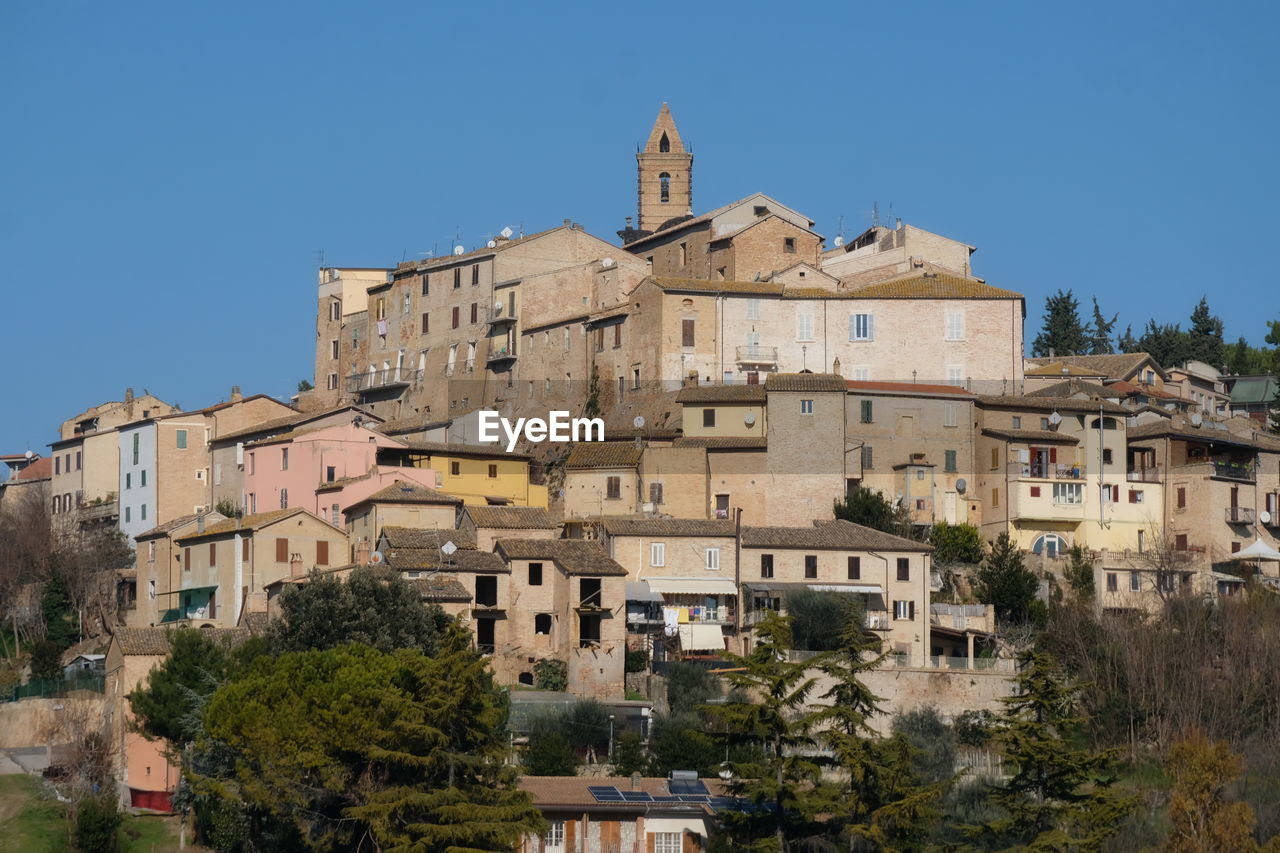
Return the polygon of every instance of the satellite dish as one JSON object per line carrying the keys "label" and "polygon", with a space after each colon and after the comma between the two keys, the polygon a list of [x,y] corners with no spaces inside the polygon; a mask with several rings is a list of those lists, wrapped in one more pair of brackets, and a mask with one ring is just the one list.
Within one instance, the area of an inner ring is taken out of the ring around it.
{"label": "satellite dish", "polygon": [[644,428],[646,422],[644,417],[639,415],[634,418],[633,422],[633,426],[636,430]]}
{"label": "satellite dish", "polygon": [[1272,519],[1271,513],[1265,510],[1264,510],[1259,513],[1259,521],[1265,525],[1270,523]]}
{"label": "satellite dish", "polygon": [[606,257],[601,260],[602,267],[606,268],[610,268],[614,266],[615,262],[613,258]]}
{"label": "satellite dish", "polygon": [[504,307],[503,303],[499,301],[494,303],[493,309],[495,314],[501,314]]}
{"label": "satellite dish", "polygon": [[752,412],[747,412],[744,417],[744,424],[748,427],[753,426],[756,421],[756,415]]}
{"label": "satellite dish", "polygon": [[451,541],[447,541],[441,548],[442,553],[444,553],[446,557],[452,556],[458,549],[456,545]]}
{"label": "satellite dish", "polygon": [[514,233],[510,227],[504,227],[499,233],[503,238],[510,239]]}
{"label": "satellite dish", "polygon": [[34,457],[34,452],[28,449],[25,453],[25,458],[29,461]]}
{"label": "satellite dish", "polygon": [[1051,424],[1056,427],[1056,426],[1060,425],[1063,419],[1061,415],[1055,410],[1048,419]]}
{"label": "satellite dish", "polygon": [[967,488],[967,481],[963,478],[959,478],[956,482],[955,486],[958,493],[962,495],[966,492]]}
{"label": "satellite dish", "polygon": [[384,556],[381,551],[374,550],[370,555],[370,565],[382,565],[385,560]]}
{"label": "satellite dish", "polygon": [[1202,426],[1203,420],[1202,415],[1198,412],[1193,412],[1189,419],[1193,426],[1198,427]]}
{"label": "satellite dish", "polygon": [[494,240],[489,240],[486,244],[487,248],[491,249],[495,248],[497,244]]}
{"label": "satellite dish", "polygon": [[461,255],[465,253],[465,248],[461,245],[455,245],[453,251],[453,255]]}
{"label": "satellite dish", "polygon": [[844,239],[842,235],[837,235],[834,239],[834,244],[836,247],[840,247],[844,245]]}

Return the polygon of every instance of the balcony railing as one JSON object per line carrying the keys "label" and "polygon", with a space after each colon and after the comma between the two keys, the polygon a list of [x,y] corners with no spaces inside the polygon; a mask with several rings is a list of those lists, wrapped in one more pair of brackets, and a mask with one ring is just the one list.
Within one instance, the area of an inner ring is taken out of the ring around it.
{"label": "balcony railing", "polygon": [[399,386],[406,386],[422,379],[423,371],[404,367],[395,367],[347,376],[347,392],[352,393],[357,393]]}
{"label": "balcony railing", "polygon": [[773,365],[777,363],[777,347],[754,345],[745,345],[736,347],[736,361],[741,364],[750,364]]}
{"label": "balcony railing", "polygon": [[869,610],[865,612],[865,627],[871,630],[884,631],[890,630],[891,626],[891,619],[889,611],[885,610]]}
{"label": "balcony railing", "polygon": [[1254,508],[1236,506],[1225,508],[1225,514],[1226,522],[1232,524],[1255,524],[1257,515]]}
{"label": "balcony railing", "polygon": [[487,362],[492,363],[504,361],[512,361],[516,359],[516,354],[514,346],[508,345],[504,345],[496,349],[491,350],[487,357]]}
{"label": "balcony railing", "polygon": [[1038,463],[1032,463],[1011,463],[1009,473],[1013,476],[1029,479],[1071,480],[1084,480],[1087,469],[1084,464]]}
{"label": "balcony railing", "polygon": [[491,309],[488,314],[487,322],[493,326],[515,323],[517,318],[513,313],[509,312],[505,306],[500,310],[495,310]]}
{"label": "balcony railing", "polygon": [[1242,463],[1223,461],[1212,461],[1215,477],[1230,479],[1245,482],[1255,482],[1255,471],[1253,463]]}
{"label": "balcony railing", "polygon": [[1158,483],[1162,482],[1162,475],[1159,467],[1139,467],[1135,468],[1130,468],[1127,473],[1127,482],[1153,483]]}

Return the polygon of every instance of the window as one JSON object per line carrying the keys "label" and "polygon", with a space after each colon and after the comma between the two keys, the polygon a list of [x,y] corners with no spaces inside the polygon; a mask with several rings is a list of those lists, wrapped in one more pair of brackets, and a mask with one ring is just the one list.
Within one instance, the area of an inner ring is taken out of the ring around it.
{"label": "window", "polygon": [[679,253],[679,266],[687,266],[688,260],[687,242],[681,242],[678,247]]}
{"label": "window", "polygon": [[949,473],[954,473],[958,471],[957,455],[957,451],[953,450],[944,450],[944,472]]}
{"label": "window", "polygon": [[421,334],[425,335],[429,333],[429,312],[423,312],[421,319]]}
{"label": "window", "polygon": [[608,476],[606,483],[606,499],[620,499],[620,477],[616,476]]}
{"label": "window", "polygon": [[331,505],[331,522],[334,526],[338,526],[340,523],[340,505],[336,503]]}
{"label": "window", "polygon": [[784,240],[784,244],[783,249],[784,253],[792,254],[796,253],[796,242],[794,237],[786,237]]}
{"label": "window", "polygon": [[715,426],[716,420],[716,413],[714,408],[704,408],[702,414],[702,422],[704,428],[710,428]]}
{"label": "window", "polygon": [[496,463],[489,463],[488,466],[488,479],[496,479],[498,476],[498,467]]}
{"label": "window", "polygon": [[663,502],[663,482],[651,482],[649,485],[649,502],[660,506]]}
{"label": "window", "polygon": [[861,580],[860,557],[854,556],[847,557],[847,578],[850,580]]}
{"label": "window", "polygon": [[579,648],[597,648],[600,644],[601,615],[597,614],[588,615],[583,613],[580,617],[580,629]]}
{"label": "window", "polygon": [[326,384],[327,390],[336,390],[338,387],[338,374],[332,372],[327,375]]}
{"label": "window", "polygon": [[341,317],[341,302],[338,300],[332,300],[329,305],[330,310],[329,313],[329,319],[332,321],[338,321]]}
{"label": "window", "polygon": [[378,297],[376,304],[376,319],[381,320],[386,318],[386,302],[385,297]]}
{"label": "window", "polygon": [[659,174],[659,183],[660,203],[666,203],[670,201],[670,186],[671,178],[669,173],[663,172]]}
{"label": "window", "polygon": [[456,460],[452,460],[450,463],[450,474],[453,476],[460,476],[460,461]]}
{"label": "window", "polygon": [[660,567],[665,566],[665,543],[659,542],[650,543],[650,567]]}
{"label": "window", "polygon": [[336,466],[326,466],[326,482],[331,483],[336,480]]}
{"label": "window", "polygon": [[993,488],[991,494],[991,503],[992,507],[997,508],[1001,505],[999,499],[1000,493],[998,488]]}
{"label": "window", "polygon": [[818,575],[818,564],[817,555],[804,555],[804,575],[806,579],[816,579]]}
{"label": "window", "polygon": [[140,519],[145,521],[147,518],[147,506],[144,502],[140,507]]}
{"label": "window", "polygon": [[460,288],[461,284],[461,268],[456,266],[453,270],[453,288],[456,289]]}
{"label": "window", "polygon": [[760,561],[760,574],[761,578],[769,579],[774,577],[774,558],[772,554],[762,554]]}
{"label": "window", "polygon": [[1079,483],[1060,483],[1056,482],[1052,484],[1052,501],[1056,504],[1081,504],[1083,501],[1083,485]]}
{"label": "window", "polygon": [[964,381],[964,369],[962,365],[950,365],[946,367],[947,373],[947,380],[948,384],[957,385],[963,385]]}
{"label": "window", "polygon": [[459,306],[453,306],[451,316],[452,324],[452,328],[455,329],[459,328],[460,322],[460,310]]}
{"label": "window", "polygon": [[54,471],[55,475],[61,474],[61,457],[55,456],[54,459]]}
{"label": "window", "polygon": [[1042,417],[1040,420],[1040,429],[1048,432],[1051,428],[1050,418],[1046,417]]}
{"label": "window", "polygon": [[1129,589],[1136,592],[1141,590],[1141,573],[1138,571],[1129,571]]}
{"label": "window", "polygon": [[280,509],[287,509],[289,505],[288,502],[288,492],[287,488],[281,488],[279,493],[280,497]]}
{"label": "window", "polygon": [[289,560],[289,547],[287,538],[277,538],[275,541],[275,562],[280,563],[287,563]]}
{"label": "window", "polygon": [[139,472],[140,474],[140,487],[146,487],[147,483],[147,473],[145,469],[144,469]]}
{"label": "window", "polygon": [[657,832],[653,833],[654,841],[653,853],[681,853],[683,840],[683,832],[678,831],[676,832]]}
{"label": "window", "polygon": [[330,358],[335,360],[339,358],[339,341],[333,338],[330,342]]}
{"label": "window", "polygon": [[552,626],[552,614],[544,613],[535,614],[535,635],[550,635]]}
{"label": "window", "polygon": [[813,315],[808,313],[798,313],[796,317],[796,341],[814,341],[814,332]]}
{"label": "window", "polygon": [[873,454],[872,447],[868,445],[863,445],[861,453],[862,461],[862,469],[873,469]]}
{"label": "window", "polygon": [[720,548],[707,548],[705,551],[705,566],[707,570],[716,571],[720,569]]}
{"label": "window", "polygon": [[125,489],[131,489],[131,473],[126,472],[125,481]]}
{"label": "window", "polygon": [[1144,492],[1141,490],[1129,489],[1128,496],[1129,503],[1144,503]]}
{"label": "window", "polygon": [[411,294],[407,292],[403,293],[402,312],[403,315],[408,315],[411,310]]}
{"label": "window", "polygon": [[289,466],[289,449],[287,448],[282,448],[281,455],[281,470],[288,470]]}
{"label": "window", "polygon": [[746,319],[755,321],[760,319],[760,300],[756,298],[747,299],[746,306]]}
{"label": "window", "polygon": [[495,607],[498,602],[498,590],[497,577],[493,575],[477,575],[475,581],[475,603],[480,606]]}
{"label": "window", "polygon": [[896,571],[896,577],[898,581],[910,581],[910,559],[901,557],[897,558]]}
{"label": "window", "polygon": [[869,314],[851,314],[849,317],[849,341],[868,341],[873,339],[873,315]]}
{"label": "window", "polygon": [[957,417],[955,403],[948,402],[943,404],[943,427],[953,427],[957,426]]}
{"label": "window", "polygon": [[908,601],[894,600],[894,620],[902,620],[913,621],[915,613],[915,604],[914,600]]}
{"label": "window", "polygon": [[860,403],[861,423],[873,423],[873,400],[862,400]]}
{"label": "window", "polygon": [[1186,534],[1175,534],[1175,551],[1188,551],[1188,540]]}
{"label": "window", "polygon": [[1186,491],[1185,487],[1178,487],[1177,492],[1177,499],[1176,504],[1177,508],[1181,509],[1186,507]]}
{"label": "window", "polygon": [[471,266],[471,284],[476,287],[480,281],[480,268],[478,264]]}
{"label": "window", "polygon": [[803,415],[811,415],[815,412],[813,407],[814,401],[811,399],[802,399],[800,402],[800,413]]}
{"label": "window", "polygon": [[1116,592],[1118,589],[1118,582],[1117,573],[1113,572],[1108,572],[1106,575],[1106,588],[1108,592]]}
{"label": "window", "polygon": [[695,346],[695,319],[682,319],[682,346],[687,347],[691,347]]}
{"label": "window", "polygon": [[140,437],[136,432],[132,437],[132,464],[137,465],[139,461],[139,449]]}
{"label": "window", "polygon": [[952,341],[959,341],[964,339],[965,333],[964,313],[961,311],[949,311],[946,313],[945,332],[945,340]]}
{"label": "window", "polygon": [[191,548],[187,547],[183,549],[183,567],[184,571],[189,571],[191,567]]}
{"label": "window", "polygon": [[421,285],[421,296],[429,296],[429,272],[424,272],[422,276]]}
{"label": "window", "polygon": [[531,586],[541,586],[543,583],[543,564],[540,562],[530,562],[528,569],[528,584]]}
{"label": "window", "polygon": [[470,323],[474,325],[478,322],[478,303],[473,302],[470,306]]}
{"label": "window", "polygon": [[618,323],[613,326],[613,348],[616,349],[621,348],[622,344],[622,323]]}
{"label": "window", "polygon": [[1016,415],[1011,417],[1011,427],[1014,429],[1021,429],[1022,423],[1021,416]]}

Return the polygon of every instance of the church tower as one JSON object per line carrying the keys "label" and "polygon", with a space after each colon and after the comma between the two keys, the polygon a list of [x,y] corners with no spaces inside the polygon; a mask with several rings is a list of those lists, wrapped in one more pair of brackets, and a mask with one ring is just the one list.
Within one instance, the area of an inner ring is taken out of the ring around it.
{"label": "church tower", "polygon": [[667,104],[663,103],[643,150],[637,153],[638,169],[638,215],[636,231],[653,233],[669,220],[692,214],[692,181],[691,174],[693,154],[685,149]]}

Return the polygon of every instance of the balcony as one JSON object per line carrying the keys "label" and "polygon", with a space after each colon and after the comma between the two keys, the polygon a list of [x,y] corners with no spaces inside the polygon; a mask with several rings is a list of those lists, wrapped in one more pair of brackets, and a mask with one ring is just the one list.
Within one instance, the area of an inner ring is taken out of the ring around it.
{"label": "balcony", "polygon": [[749,365],[776,366],[777,362],[777,348],[772,346],[746,345],[736,347],[736,360],[738,364]]}
{"label": "balcony", "polygon": [[867,610],[865,613],[865,627],[870,630],[879,631],[887,631],[891,629],[891,616],[888,610]]}
{"label": "balcony", "polygon": [[1014,477],[1025,479],[1065,480],[1076,481],[1085,479],[1087,468],[1082,464],[1044,463],[1034,463],[1014,463],[1009,466],[1009,474]]}
{"label": "balcony", "polygon": [[491,309],[488,314],[487,321],[490,326],[497,328],[501,328],[515,323],[517,319],[515,315],[507,310],[505,306],[499,310]]}
{"label": "balcony", "polygon": [[1218,478],[1251,483],[1255,482],[1255,468],[1253,463],[1244,463],[1214,460],[1212,464],[1214,477]]}
{"label": "balcony", "polygon": [[391,388],[407,386],[422,379],[423,371],[402,367],[395,367],[347,376],[347,393],[362,393]]}
{"label": "balcony", "polygon": [[1127,473],[1127,481],[1138,483],[1162,483],[1162,475],[1159,467],[1139,467],[1137,468],[1130,468]]}
{"label": "balcony", "polygon": [[1228,524],[1246,524],[1253,525],[1256,521],[1257,515],[1255,509],[1246,507],[1235,506],[1225,508],[1225,519]]}
{"label": "balcony", "polygon": [[510,345],[504,345],[490,351],[487,357],[487,364],[493,365],[514,362],[516,359],[516,354],[514,346]]}

